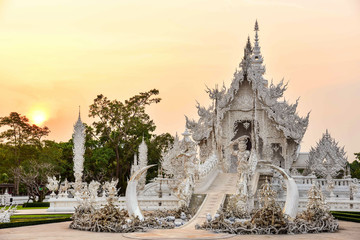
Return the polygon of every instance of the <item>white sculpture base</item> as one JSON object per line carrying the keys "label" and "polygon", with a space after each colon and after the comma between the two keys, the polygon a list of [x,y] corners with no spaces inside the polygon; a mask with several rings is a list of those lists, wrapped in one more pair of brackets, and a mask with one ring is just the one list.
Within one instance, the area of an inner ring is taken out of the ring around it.
{"label": "white sculpture base", "polygon": [[[144,196],[139,196],[138,199],[141,210],[149,211],[160,210],[170,210],[178,208],[178,201],[179,201],[176,197],[172,196],[165,196],[161,198]],[[75,211],[75,207],[78,206],[78,202],[76,198],[49,198],[50,206],[47,210],[49,212],[71,212],[71,213]],[[119,201],[115,204],[121,209],[126,209],[125,197],[119,197],[118,199]],[[95,200],[96,207],[100,207],[106,204],[106,200],[100,197]]]}

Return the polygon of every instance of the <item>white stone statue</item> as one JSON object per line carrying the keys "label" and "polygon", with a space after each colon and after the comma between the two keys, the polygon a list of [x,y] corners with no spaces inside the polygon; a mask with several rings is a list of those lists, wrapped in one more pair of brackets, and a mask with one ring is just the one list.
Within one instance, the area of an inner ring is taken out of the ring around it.
{"label": "white stone statue", "polygon": [[[246,197],[248,194],[248,183],[250,175],[250,166],[248,161],[250,156],[250,151],[246,150],[248,138],[248,136],[243,136],[238,138],[231,142],[230,143],[228,147],[232,150],[232,155],[236,156],[237,158],[237,165],[238,181],[237,194],[241,193],[245,195]],[[238,150],[235,150],[234,147],[236,145],[238,146]]]}
{"label": "white stone statue", "polygon": [[70,187],[70,184],[66,178],[60,186],[60,193],[66,194],[67,196],[67,192]]}
{"label": "white stone statue", "polygon": [[0,223],[9,223],[10,221],[10,217],[16,212],[17,206],[18,205],[12,205],[12,203],[9,207],[6,205],[2,208],[0,210]]}
{"label": "white stone statue", "polygon": [[57,191],[59,187],[59,179],[58,181],[54,175],[51,179],[51,177],[47,177],[48,179],[48,184],[46,186],[51,192],[50,196],[53,198],[56,196],[55,191]]}
{"label": "white stone statue", "polygon": [[356,200],[360,200],[360,195],[359,197],[360,190],[359,192],[360,185],[358,180],[357,179],[353,179],[355,180],[351,181],[349,188],[350,192],[350,199],[352,194],[353,199]]}
{"label": "white stone statue", "polygon": [[92,180],[89,185],[88,187],[90,195],[91,200],[92,199],[96,199],[98,196],[98,191],[101,184],[99,182]]}
{"label": "white stone statue", "polygon": [[188,206],[192,194],[194,189],[195,181],[195,176],[198,175],[197,162],[198,164],[197,153],[197,147],[195,142],[190,139],[191,135],[186,128],[183,134],[184,137],[180,142],[177,137],[176,137],[172,148],[168,151],[162,155],[162,167],[165,173],[170,176],[175,180],[172,185],[170,185],[175,195],[180,199],[179,204],[181,206],[183,205]]}
{"label": "white stone statue", "polygon": [[106,192],[108,196],[108,201],[112,202],[115,201],[115,197],[117,196],[118,188],[117,190],[116,186],[118,182],[118,180],[113,180],[112,178],[111,182],[105,182],[103,186],[103,188]]}
{"label": "white stone statue", "polygon": [[327,187],[326,185],[328,192],[329,190],[330,196],[330,198],[334,198],[335,196],[333,191],[335,187],[334,182],[334,181],[329,173],[326,179],[327,181]]}
{"label": "white stone statue", "polygon": [[59,188],[59,197],[64,198],[66,198],[68,195],[68,189],[70,188],[70,184],[66,178],[60,185]]}

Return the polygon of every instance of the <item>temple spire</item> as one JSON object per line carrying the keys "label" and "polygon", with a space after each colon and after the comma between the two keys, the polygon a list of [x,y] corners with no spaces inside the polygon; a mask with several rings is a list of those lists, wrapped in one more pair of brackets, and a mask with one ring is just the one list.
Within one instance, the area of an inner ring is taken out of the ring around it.
{"label": "temple spire", "polygon": [[[255,47],[259,48],[259,43],[258,33],[259,29],[257,20],[256,20],[254,29],[255,33]],[[259,50],[261,49],[257,49]]]}
{"label": "temple spire", "polygon": [[79,106],[79,110],[78,117],[78,121],[81,121],[81,113],[80,104]]}
{"label": "temple spire", "polygon": [[250,40],[250,37],[248,36],[246,47],[246,53],[250,55],[252,52],[252,48]]}
{"label": "temple spire", "polygon": [[244,73],[247,74],[247,71],[252,62],[251,58],[252,50],[253,52],[250,40],[250,37],[248,36],[247,42],[244,49],[244,56],[240,64],[241,68],[242,68]]}
{"label": "temple spire", "polygon": [[255,34],[255,41],[254,45],[252,58],[252,62],[255,67],[255,69],[259,71],[260,74],[264,74],[265,72],[265,68],[266,67],[262,66],[263,60],[263,58],[261,54],[259,43],[259,38],[258,34],[259,28],[258,21],[256,20],[254,28]]}

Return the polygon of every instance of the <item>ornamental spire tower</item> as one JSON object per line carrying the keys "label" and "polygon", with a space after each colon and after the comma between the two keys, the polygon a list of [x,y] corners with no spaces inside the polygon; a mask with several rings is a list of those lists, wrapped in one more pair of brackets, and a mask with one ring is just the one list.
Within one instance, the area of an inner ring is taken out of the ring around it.
{"label": "ornamental spire tower", "polygon": [[81,122],[80,111],[80,106],[79,108],[79,114],[78,119],[74,126],[73,143],[73,150],[74,158],[73,156],[74,165],[73,170],[74,168],[75,184],[75,193],[79,192],[80,189],[82,184],[83,168],[84,159],[85,147],[85,127],[82,121]]}
{"label": "ornamental spire tower", "polygon": [[255,33],[255,41],[253,50],[252,61],[254,67],[262,76],[265,72],[265,67],[261,64],[263,64],[263,58],[261,54],[259,43],[259,38],[258,34],[259,28],[257,20],[256,20],[254,29]]}
{"label": "ornamental spire tower", "polygon": [[[141,144],[139,146],[138,165],[138,169],[142,169],[142,168],[147,166],[148,164],[148,148],[146,142],[145,144],[144,136],[143,136]],[[142,175],[138,182],[138,189],[142,191],[146,183],[146,178],[145,174],[143,175]]]}

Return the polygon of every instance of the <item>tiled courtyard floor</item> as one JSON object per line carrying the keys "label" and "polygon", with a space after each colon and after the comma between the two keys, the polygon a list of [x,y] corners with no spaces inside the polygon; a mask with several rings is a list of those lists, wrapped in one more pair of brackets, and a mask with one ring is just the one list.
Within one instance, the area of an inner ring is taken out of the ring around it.
{"label": "tiled courtyard floor", "polygon": [[[360,240],[360,223],[356,223],[340,221],[340,231],[336,233],[310,234],[300,235],[259,235],[233,236],[219,235],[204,231],[192,230],[187,230],[185,231],[181,229],[175,230],[156,230],[143,234],[131,234],[130,236],[137,239],[210,239],[227,237],[227,239],[244,239],[248,240],[257,239],[291,239],[295,240],[300,239],[313,239],[320,240],[324,239],[353,240]],[[111,240],[128,239],[123,234],[117,233],[97,233],[68,229],[70,222],[64,222],[62,223],[57,223],[15,228],[0,229],[0,240],[71,240]]]}

